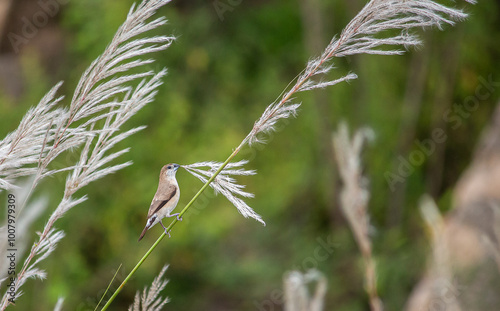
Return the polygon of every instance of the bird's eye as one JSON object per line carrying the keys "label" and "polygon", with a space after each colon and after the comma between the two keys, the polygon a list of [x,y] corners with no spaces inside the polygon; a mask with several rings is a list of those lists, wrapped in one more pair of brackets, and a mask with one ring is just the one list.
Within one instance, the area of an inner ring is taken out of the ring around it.
{"label": "bird's eye", "polygon": [[171,166],[166,167],[169,169],[170,169],[173,167]]}

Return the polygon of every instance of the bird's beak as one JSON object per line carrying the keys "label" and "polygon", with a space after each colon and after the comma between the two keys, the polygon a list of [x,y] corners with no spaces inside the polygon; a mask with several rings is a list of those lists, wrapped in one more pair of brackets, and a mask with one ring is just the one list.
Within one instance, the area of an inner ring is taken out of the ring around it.
{"label": "bird's beak", "polygon": [[179,164],[174,164],[174,168],[176,172],[180,166]]}

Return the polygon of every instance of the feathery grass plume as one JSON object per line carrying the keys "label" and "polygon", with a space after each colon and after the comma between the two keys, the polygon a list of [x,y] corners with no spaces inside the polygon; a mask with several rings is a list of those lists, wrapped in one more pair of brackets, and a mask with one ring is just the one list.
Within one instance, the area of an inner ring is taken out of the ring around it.
{"label": "feathery grass plume", "polygon": [[[88,137],[99,133],[99,129],[92,129],[92,125],[108,116],[134,114],[134,110],[122,108],[124,100],[114,98],[123,96],[131,91],[129,83],[142,78],[149,78],[155,75],[153,71],[125,74],[128,70],[151,63],[153,59],[138,59],[139,56],[166,49],[175,38],[167,36],[158,36],[143,38],[136,38],[142,34],[165,24],[167,20],[163,17],[147,22],[157,9],[171,0],[157,0],[155,1],[144,1],[136,7],[132,6],[126,20],[118,30],[113,39],[101,56],[92,63],[82,76],[75,90],[69,109],[55,107],[64,97],[54,97],[62,82],[60,82],[49,91],[36,107],[30,109],[16,130],[0,142],[0,189],[13,189],[12,181],[21,176],[38,174],[35,184],[41,178],[70,168],[45,172],[50,162],[63,152],[81,145]],[[143,106],[137,105],[136,111]],[[72,127],[79,120],[78,126]]]}
{"label": "feathery grass plume", "polygon": [[[429,0],[416,1],[388,0],[390,1],[372,0],[356,15],[341,33],[339,39],[333,38],[321,56],[310,61],[296,80],[295,84],[287,90],[283,91],[281,96],[267,107],[261,116],[255,123],[252,129],[229,158],[233,158],[245,144],[265,143],[260,134],[274,131],[276,123],[281,119],[288,118],[296,115],[300,104],[292,102],[296,93],[331,86],[345,81],[349,81],[358,78],[353,72],[334,80],[324,81],[314,81],[320,76],[326,75],[333,67],[332,58],[362,53],[387,55],[402,54],[404,50],[392,49],[379,49],[383,46],[402,46],[406,48],[421,44],[417,37],[408,33],[411,28],[436,26],[440,28],[443,23],[454,25],[453,20],[463,20],[467,15],[459,10],[446,7]],[[241,200],[231,195],[231,191],[227,192],[221,191],[238,209],[245,217],[255,215],[261,218]],[[401,34],[383,39],[383,34],[389,30],[401,30]],[[373,37],[376,34],[381,34],[382,38]],[[208,178],[201,179],[198,175],[201,181],[207,182]],[[203,174],[210,177],[211,175]]]}
{"label": "feathery grass plume", "polygon": [[[286,273],[283,279],[284,285],[284,311],[319,311],[323,310],[324,300],[327,288],[327,281],[324,275],[316,269],[310,269],[304,274],[297,271],[293,271]],[[308,288],[312,282],[316,282],[316,286],[314,294],[310,296]]]}
{"label": "feathery grass plume", "polygon": [[160,294],[167,284],[169,280],[163,279],[163,275],[164,275],[169,265],[165,265],[162,269],[159,274],[154,280],[150,288],[145,287],[141,296],[138,290],[134,299],[133,305],[129,307],[128,311],[160,311],[165,304],[169,302],[169,298],[161,298]]}
{"label": "feathery grass plume", "polygon": [[[238,196],[246,198],[253,198],[254,195],[243,190],[246,186],[237,184],[235,179],[229,176],[256,175],[256,170],[246,170],[241,167],[249,162],[246,160],[240,160],[242,161],[228,163],[222,171],[218,174],[210,185],[214,190],[216,194],[219,193],[223,194],[238,210],[245,218],[253,218],[265,225],[265,223],[260,215],[258,214],[240,198]],[[223,163],[217,162],[201,162],[183,166],[181,166],[204,183],[206,183],[219,169]],[[199,169],[203,167],[209,169]]]}
{"label": "feathery grass plume", "polygon": [[[72,170],[66,181],[63,198],[48,220],[18,274],[15,289],[16,298],[21,295],[20,287],[30,278],[45,278],[45,272],[35,267],[54,250],[58,241],[63,238],[64,233],[53,228],[55,222],[65,214],[68,210],[86,200],[86,195],[79,198],[73,198],[74,193],[91,182],[103,177],[131,164],[130,162],[109,166],[110,162],[129,150],[128,148],[114,152],[110,150],[120,141],[144,128],[140,127],[120,133],[121,126],[144,106],[153,101],[162,78],[166,73],[165,69],[157,73],[150,71],[128,74],[128,70],[151,63],[151,59],[141,60],[139,56],[165,49],[172,43],[174,37],[162,36],[136,38],[141,34],[165,24],[166,20],[162,17],[147,22],[158,8],[166,4],[170,0],[149,0],[133,6],[112,40],[103,53],[90,66],[82,76],[77,86],[69,109],[53,108],[62,98],[53,99],[60,84],[56,85],[42,100],[37,106],[29,111],[16,131],[9,135],[0,144],[0,185],[7,189],[13,188],[12,180],[20,176],[35,174],[32,191],[43,177],[64,171]],[[48,165],[63,152],[83,145],[78,163],[72,166],[56,170],[47,169]],[[0,310],[4,310],[9,304],[5,294],[0,302]],[[9,178],[3,177],[6,171]],[[37,167],[29,167],[35,163]],[[130,85],[136,82],[137,86]]]}
{"label": "feathery grass plume", "polygon": [[[7,292],[3,295],[2,300],[0,306],[1,310],[5,310],[6,307],[10,304],[9,299],[13,298],[14,301],[16,301],[21,297],[23,293],[20,289],[28,279],[33,278],[38,278],[42,280],[46,278],[46,273],[42,270],[37,268],[36,265],[46,258],[54,251],[56,247],[58,242],[64,237],[64,233],[61,231],[57,231],[54,229],[50,229],[50,231],[46,233],[45,238],[38,243],[37,248],[36,260],[25,270],[22,273],[22,277],[18,277],[15,283],[14,298]],[[25,266],[27,261],[32,259],[34,257],[28,257],[25,263]]]}
{"label": "feathery grass plume", "polygon": [[[278,99],[269,105],[261,116],[254,124],[252,129],[221,165],[214,167],[214,171],[209,174],[203,174],[197,171],[198,178],[203,177],[206,182],[180,212],[181,218],[195,201],[242,149],[246,145],[265,142],[259,134],[275,131],[275,125],[280,119],[287,118],[295,115],[300,104],[292,102],[296,93],[331,86],[344,81],[349,81],[358,77],[353,72],[337,79],[324,81],[319,80],[333,69],[332,58],[363,53],[388,55],[404,53],[399,50],[383,50],[380,46],[402,46],[406,48],[420,44],[417,37],[408,33],[412,28],[436,26],[440,28],[443,23],[453,25],[453,21],[466,18],[466,14],[459,10],[446,7],[429,0],[371,0],[346,27],[342,32],[338,40],[334,37],[321,56],[308,62],[306,67],[297,78],[293,86],[284,90]],[[110,298],[102,310],[106,310],[119,293],[123,287],[166,235],[163,233],[144,255]],[[366,265],[373,273],[368,281],[370,290],[374,288],[375,279],[373,259]],[[240,213],[261,221],[259,216],[251,208],[239,209]],[[401,30],[401,35],[384,38],[383,34],[391,33],[391,30]],[[370,291],[372,302],[381,305],[375,292]],[[167,232],[171,230],[178,220],[174,218],[167,228]],[[228,190],[228,199],[236,197]],[[381,34],[381,39],[373,36],[377,34]],[[241,204],[240,200],[233,204]],[[472,4],[473,0],[466,0]]]}
{"label": "feathery grass plume", "polygon": [[[64,109],[54,107],[62,100],[63,97],[55,98],[55,95],[62,83],[60,82],[55,86],[44,96],[36,107],[30,108],[21,121],[17,129],[5,137],[0,143],[0,189],[12,190],[16,187],[13,183],[18,177],[37,174],[38,168],[38,164],[44,161],[47,154],[48,148],[44,148],[53,142],[56,130],[55,131],[57,121],[65,121],[65,113]],[[84,137],[79,138],[75,137],[74,145],[84,142]]]}
{"label": "feathery grass plume", "polygon": [[341,192],[341,209],[344,215],[347,219],[359,248],[364,259],[365,265],[366,290],[369,296],[372,311],[383,311],[382,303],[377,293],[376,280],[376,266],[372,254],[372,246],[369,234],[370,227],[368,210],[367,210],[370,194],[367,188],[368,180],[362,175],[361,158],[361,152],[364,141],[372,139],[374,135],[372,129],[363,129],[357,131],[352,139],[350,139],[346,123],[341,123],[338,130],[333,136],[334,149],[340,175],[343,185]]}
{"label": "feathery grass plume", "polygon": [[[275,131],[275,125],[279,119],[288,118],[296,115],[300,103],[293,103],[296,93],[331,86],[344,81],[349,81],[357,78],[357,74],[351,73],[337,79],[323,81],[318,78],[327,74],[334,68],[332,62],[333,58],[357,54],[373,54],[386,55],[403,54],[404,50],[389,47],[391,46],[400,46],[407,48],[421,44],[417,36],[409,33],[410,29],[435,26],[442,30],[442,24],[454,25],[454,20],[463,20],[468,16],[460,10],[446,7],[429,0],[371,0],[350,22],[344,29],[338,39],[334,36],[321,56],[310,61],[295,81],[294,85],[283,93],[277,100],[267,107],[261,117],[255,122],[254,126],[245,139],[251,145],[257,143],[264,143],[259,134]],[[400,30],[400,35],[391,35],[391,30]],[[475,3],[471,0],[466,0],[467,2]],[[386,50],[382,46],[389,46]]]}
{"label": "feathery grass plume", "polygon": [[[16,258],[22,257],[27,248],[29,243],[31,243],[31,238],[28,233],[29,228],[34,221],[38,219],[48,206],[48,196],[42,196],[31,202],[29,202],[22,217],[19,217],[18,208],[14,209],[14,219],[17,220],[15,224],[16,228],[16,238],[15,242]],[[16,202],[21,202],[25,201],[33,181],[33,178],[30,178],[17,185],[16,189],[13,190],[11,194],[15,195]],[[8,220],[6,217],[5,221],[5,225],[0,228],[0,250],[6,250],[13,247],[8,247],[8,232],[7,228]],[[0,279],[7,277],[9,262],[5,260],[0,260]]]}

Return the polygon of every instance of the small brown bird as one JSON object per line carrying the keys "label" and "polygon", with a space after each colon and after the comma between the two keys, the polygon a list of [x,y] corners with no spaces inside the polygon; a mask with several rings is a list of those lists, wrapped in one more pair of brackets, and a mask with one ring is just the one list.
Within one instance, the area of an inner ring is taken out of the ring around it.
{"label": "small brown bird", "polygon": [[180,190],[175,176],[180,164],[168,164],[162,167],[159,179],[159,184],[155,195],[150,206],[147,218],[147,223],[140,236],[139,241],[142,239],[146,232],[149,229],[159,222],[164,229],[166,234],[170,235],[166,228],[161,221],[164,217],[171,217],[176,216],[179,221],[183,219],[179,218],[179,213],[174,214],[170,214],[174,209],[178,203],[180,195]]}

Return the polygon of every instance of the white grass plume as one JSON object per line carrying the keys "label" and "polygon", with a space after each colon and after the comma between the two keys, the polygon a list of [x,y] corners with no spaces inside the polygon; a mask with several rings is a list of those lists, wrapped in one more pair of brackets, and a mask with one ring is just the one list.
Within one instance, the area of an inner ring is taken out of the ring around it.
{"label": "white grass plume", "polygon": [[[78,198],[72,197],[76,192],[92,182],[131,164],[131,161],[110,166],[110,162],[128,151],[128,148],[116,151],[111,150],[115,145],[145,127],[139,127],[121,133],[121,126],[147,104],[153,101],[162,78],[166,73],[165,69],[158,72],[146,71],[128,74],[128,70],[154,62],[150,59],[142,60],[140,56],[165,49],[172,43],[173,37],[163,36],[136,38],[144,33],[167,23],[163,17],[148,21],[158,8],[166,4],[169,0],[146,0],[136,6],[132,6],[125,21],[103,53],[89,67],[82,76],[73,96],[69,109],[55,107],[63,97],[55,98],[55,94],[61,83],[57,84],[40,102],[35,108],[30,109],[17,129],[0,142],[0,189],[13,189],[16,178],[27,175],[35,175],[31,190],[35,189],[39,182],[45,177],[65,171],[71,171],[66,181],[63,198],[48,220],[18,273],[15,291],[18,298],[22,293],[20,288],[30,278],[45,278],[45,272],[37,267],[40,262],[49,256],[64,235],[62,231],[54,229],[54,223],[72,208],[86,200],[86,194]],[[60,169],[49,169],[49,164],[61,154],[77,147],[81,147],[79,161],[73,165]],[[0,310],[4,310],[9,304],[5,295],[0,302]]]}
{"label": "white grass plume", "polygon": [[[16,230],[15,247],[8,247],[8,225],[7,227],[8,219],[6,218],[4,223],[0,230],[0,250],[6,250],[9,248],[16,248],[16,257],[17,259],[21,258],[31,242],[32,242],[32,237],[30,237],[29,230],[33,222],[38,219],[47,208],[49,203],[47,196],[41,196],[29,202],[22,217],[20,217],[16,207],[14,215],[16,221],[15,226]],[[24,181],[14,190],[10,194],[14,194],[16,202],[22,202],[26,200],[26,196],[29,195],[30,188],[33,181],[33,178]],[[9,261],[5,260],[0,260],[0,280],[8,275],[8,271]]]}
{"label": "white grass plume", "polygon": [[[260,138],[259,134],[275,131],[275,125],[281,119],[295,116],[300,103],[294,103],[294,97],[297,93],[330,86],[357,78],[357,74],[351,73],[337,79],[321,79],[334,68],[332,62],[333,58],[357,54],[375,54],[386,55],[403,54],[405,49],[422,44],[417,36],[410,33],[413,28],[437,27],[441,30],[443,24],[454,25],[454,21],[463,19],[468,16],[460,10],[446,7],[429,0],[371,0],[366,5],[350,22],[343,30],[338,38],[334,37],[320,56],[309,61],[306,67],[298,77],[292,87],[286,89],[279,98],[268,106],[262,115],[255,123],[252,129],[243,142],[251,144],[266,142]],[[396,35],[391,35],[394,30],[401,31]],[[475,2],[471,0],[466,0],[471,3]]]}
{"label": "white grass plume", "polygon": [[[216,193],[221,193],[232,203],[245,218],[251,217],[265,225],[265,223],[260,215],[255,212],[241,197],[248,198],[253,198],[254,195],[243,190],[246,186],[237,184],[235,179],[231,176],[253,175],[257,174],[255,170],[246,170],[241,167],[249,162],[246,160],[236,162],[228,163],[222,171],[218,174],[210,185]],[[183,166],[181,166],[204,183],[206,183],[219,169],[222,163],[218,162],[201,162]]]}
{"label": "white grass plume", "polygon": [[370,194],[367,188],[368,180],[362,175],[361,157],[361,153],[364,142],[373,138],[373,131],[369,129],[362,129],[357,131],[351,140],[346,123],[341,123],[338,130],[333,137],[333,141],[335,154],[341,179],[343,183],[340,196],[341,202],[341,209],[348,222],[365,262],[365,266],[366,290],[368,294],[372,311],[383,311],[383,306],[377,292],[376,279],[376,266],[372,254],[372,245],[370,235],[370,225],[368,209],[368,203]]}
{"label": "white grass plume", "polygon": [[136,293],[133,304],[128,308],[128,311],[160,311],[165,304],[169,302],[169,298],[162,298],[160,294],[168,283],[168,280],[162,279],[169,265],[165,265],[162,269],[157,277],[153,281],[150,288],[145,287],[141,296],[138,290]]}
{"label": "white grass plume", "polygon": [[364,129],[357,131],[351,140],[346,123],[341,123],[338,130],[333,137],[334,150],[339,172],[343,185],[341,192],[341,209],[348,221],[356,238],[358,244],[363,252],[371,253],[371,244],[369,234],[370,229],[369,214],[367,208],[370,194],[367,188],[368,184],[368,180],[362,175],[361,154],[362,148],[365,141],[373,137],[373,132],[368,129]]}
{"label": "white grass plume", "polygon": [[[286,273],[283,278],[284,288],[284,311],[323,311],[324,300],[327,289],[327,279],[322,273],[315,269],[311,269],[304,273],[297,271],[291,271]],[[313,288],[312,284],[316,283],[314,293],[310,293],[308,288]]]}
{"label": "white grass plume", "polygon": [[[170,0],[143,1],[136,7],[132,7],[125,21],[101,56],[92,63],[82,76],[75,90],[69,109],[56,107],[64,97],[54,97],[62,83],[60,82],[49,91],[36,107],[30,109],[21,122],[17,129],[0,142],[0,189],[13,189],[15,179],[22,176],[38,174],[35,184],[42,178],[71,168],[47,171],[48,165],[60,154],[83,144],[88,137],[98,134],[100,130],[92,127],[97,121],[110,117],[120,117],[124,122],[138,110],[142,108],[143,104],[123,105],[132,91],[130,83],[140,79],[158,80],[154,72],[150,71],[127,74],[128,70],[154,62],[150,59],[138,59],[139,56],[165,49],[172,43],[175,37],[157,36],[137,39],[137,36],[165,24],[166,20],[162,17],[149,22],[145,21],[160,7]],[[138,87],[135,95],[143,91],[143,87]],[[148,101],[146,96],[143,103]],[[115,128],[101,130],[114,130]],[[155,96],[151,93],[147,96]]]}
{"label": "white grass plume", "polygon": [[[36,267],[41,261],[45,259],[54,251],[56,247],[58,242],[64,237],[64,233],[62,231],[58,231],[54,229],[50,229],[43,240],[41,240],[37,246],[37,254],[36,258],[23,273],[23,277],[17,279],[17,282],[15,283],[14,300],[15,302],[21,297],[23,293],[20,289],[28,279],[33,278],[37,278],[42,280],[46,278],[46,272]],[[3,296],[0,305],[0,307],[3,311],[9,304],[8,298],[12,298],[7,291]],[[31,256],[26,261],[33,259]]]}
{"label": "white grass plume", "polygon": [[[55,98],[55,95],[62,83],[57,83],[42,99],[37,106],[30,109],[28,111],[21,121],[17,129],[0,141],[0,189],[12,190],[16,187],[13,183],[18,177],[36,174],[38,168],[37,164],[44,160],[47,155],[48,148],[44,148],[53,142],[55,134],[56,124],[60,120],[65,118],[65,113],[64,109],[54,107],[61,101],[62,97]],[[84,138],[79,139],[75,137],[73,141],[68,143],[76,145],[84,141]]]}

